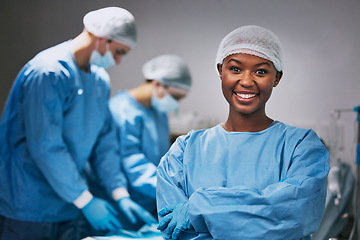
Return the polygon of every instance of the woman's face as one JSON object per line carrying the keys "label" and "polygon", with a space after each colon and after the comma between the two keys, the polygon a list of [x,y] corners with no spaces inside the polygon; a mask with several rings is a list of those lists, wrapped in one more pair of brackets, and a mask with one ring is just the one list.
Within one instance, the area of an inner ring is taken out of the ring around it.
{"label": "woman's face", "polygon": [[242,115],[249,115],[261,112],[265,113],[265,105],[271,95],[273,87],[277,86],[282,76],[282,72],[278,72],[275,68],[272,62],[256,56],[240,53],[231,55],[225,58],[222,65],[218,64],[218,69],[220,77],[222,81],[222,88],[223,94],[230,106],[230,111],[234,111]]}

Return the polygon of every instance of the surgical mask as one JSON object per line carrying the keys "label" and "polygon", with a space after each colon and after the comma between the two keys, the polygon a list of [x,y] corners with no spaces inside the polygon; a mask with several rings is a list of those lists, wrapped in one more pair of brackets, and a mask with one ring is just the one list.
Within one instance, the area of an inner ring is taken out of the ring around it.
{"label": "surgical mask", "polygon": [[177,100],[169,94],[167,93],[164,97],[160,98],[159,99],[155,93],[154,93],[152,97],[151,102],[152,107],[158,111],[163,112],[172,112],[177,110],[179,106],[179,104]]}
{"label": "surgical mask", "polygon": [[102,67],[106,69],[116,64],[116,63],[113,56],[111,51],[109,50],[109,46],[108,42],[106,46],[107,48],[106,53],[102,56],[98,51],[98,40],[96,44],[96,49],[94,49],[90,57],[90,64],[94,64],[100,67]]}

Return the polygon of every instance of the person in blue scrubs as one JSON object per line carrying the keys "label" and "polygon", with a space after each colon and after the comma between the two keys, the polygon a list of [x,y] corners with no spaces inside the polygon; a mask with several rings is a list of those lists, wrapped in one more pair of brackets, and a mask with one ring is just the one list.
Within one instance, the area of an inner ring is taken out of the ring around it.
{"label": "person in blue scrubs", "polygon": [[183,59],[176,55],[168,54],[163,54],[147,61],[142,68],[142,72],[145,79],[144,83],[132,89],[120,91],[113,96],[110,101],[110,109],[118,127],[121,140],[120,142],[121,162],[128,181],[128,189],[133,200],[155,215],[156,215],[156,168],[161,158],[168,150],[170,146],[170,137],[167,113],[178,110],[179,105],[179,101],[185,97],[190,89],[191,85],[191,77],[189,69]]}
{"label": "person in blue scrubs", "polygon": [[326,180],[329,170],[329,153],[313,130],[298,128],[268,117],[265,111],[265,107],[274,87],[278,85],[283,74],[280,41],[274,33],[267,29],[257,26],[252,25],[240,27],[228,34],[222,41],[219,47],[216,59],[217,67],[222,86],[222,92],[229,105],[228,117],[225,122],[208,129],[191,131],[186,135],[179,137],[162,159],[157,170],[157,204],[160,220],[159,228],[166,239],[311,239],[311,234],[315,232],[320,224],[324,210],[326,194]]}
{"label": "person in blue scrubs", "polygon": [[88,188],[84,174],[86,169],[91,166],[95,171],[107,193],[116,201],[120,209],[132,220],[138,215],[144,222],[154,222],[154,218],[144,209],[130,199],[125,176],[120,169],[119,161],[120,157],[115,123],[108,108],[110,89],[109,76],[105,69],[119,63],[124,55],[136,44],[136,29],[133,15],[125,9],[117,7],[108,7],[89,12],[84,17],[84,30],[76,37],[39,53],[22,68],[13,85],[0,121],[0,240],[21,239],[75,239],[80,239],[79,217],[81,212],[86,219],[95,229],[113,231],[121,228],[116,212],[107,201],[94,197]]}

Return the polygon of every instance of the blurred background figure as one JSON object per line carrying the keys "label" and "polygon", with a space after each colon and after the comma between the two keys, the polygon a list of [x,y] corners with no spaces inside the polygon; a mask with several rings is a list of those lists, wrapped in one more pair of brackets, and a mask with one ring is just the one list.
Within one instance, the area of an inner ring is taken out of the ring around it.
{"label": "blurred background figure", "polygon": [[113,231],[122,227],[116,217],[117,213],[107,201],[94,197],[88,188],[84,174],[87,164],[92,166],[101,184],[126,216],[134,221],[134,214],[146,222],[155,222],[154,218],[140,206],[130,199],[126,184],[126,179],[120,169],[118,143],[115,126],[108,107],[110,92],[110,78],[105,69],[120,63],[122,57],[134,47],[136,40],[136,27],[133,15],[125,9],[117,7],[108,7],[87,13],[83,18],[84,30],[76,37],[39,53],[22,68],[13,85],[0,122],[0,239],[8,240],[15,239],[56,239],[77,240],[81,238],[78,218],[81,211],[93,228],[99,230]]}
{"label": "blurred background figure", "polygon": [[132,89],[120,91],[113,96],[110,101],[110,108],[119,129],[122,166],[128,180],[128,189],[133,200],[134,200],[150,212],[156,215],[156,206],[155,202],[156,192],[156,168],[162,156],[167,152],[170,143],[169,128],[167,113],[176,111],[178,109],[180,100],[186,96],[191,86],[191,76],[187,65],[181,58],[175,55],[165,54],[156,57],[148,61],[143,65],[142,72],[145,79],[144,83]]}

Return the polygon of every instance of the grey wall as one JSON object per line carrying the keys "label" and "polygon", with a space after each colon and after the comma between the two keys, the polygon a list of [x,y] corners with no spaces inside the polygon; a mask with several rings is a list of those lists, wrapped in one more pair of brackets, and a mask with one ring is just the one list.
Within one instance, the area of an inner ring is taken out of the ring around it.
{"label": "grey wall", "polygon": [[[271,29],[282,41],[284,53],[284,76],[279,86],[274,89],[273,95],[268,104],[268,116],[294,125],[313,128],[326,141],[331,110],[339,108],[352,108],[356,105],[360,105],[360,80],[356,73],[359,68],[360,0],[247,0],[120,0],[116,1],[106,0],[63,0],[59,1],[41,0],[22,1],[16,0],[1,0],[0,5],[0,69],[1,75],[0,86],[0,109],[4,105],[13,80],[20,68],[39,51],[73,37],[82,31],[82,16],[91,9],[114,5],[124,7],[134,14],[138,28],[138,45],[123,60],[122,64],[109,70],[112,80],[113,93],[118,89],[131,88],[143,82],[140,70],[143,63],[154,56],[165,53],[177,54],[189,63],[194,82],[193,87],[188,97],[181,103],[181,112],[196,112],[199,116],[210,119],[214,122],[225,121],[227,114],[228,106],[221,93],[220,84],[214,65],[216,51],[221,39],[232,30],[242,25],[255,24]],[[340,121],[343,135],[339,135],[342,146],[340,153],[343,160],[353,164],[355,155],[355,113],[349,112],[341,115]]]}

